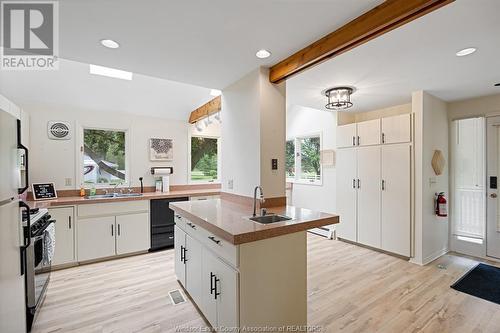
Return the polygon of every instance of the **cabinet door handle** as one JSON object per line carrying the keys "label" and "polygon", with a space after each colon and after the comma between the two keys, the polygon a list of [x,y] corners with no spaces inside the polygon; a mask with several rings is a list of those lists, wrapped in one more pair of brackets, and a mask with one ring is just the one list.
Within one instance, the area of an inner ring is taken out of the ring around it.
{"label": "cabinet door handle", "polygon": [[356,187],[356,179],[353,179],[352,188],[355,189]]}
{"label": "cabinet door handle", "polygon": [[120,224],[118,224],[118,228],[117,233],[118,231],[118,235],[119,237],[121,233],[120,230]]}
{"label": "cabinet door handle", "polygon": [[356,139],[354,135],[352,138],[352,145],[355,146],[356,144]]}
{"label": "cabinet door handle", "polygon": [[214,238],[216,237],[212,236],[209,236],[208,238],[217,244],[220,244],[221,241]]}
{"label": "cabinet door handle", "polygon": [[381,186],[382,190],[385,190],[385,180],[382,180],[381,182]]}
{"label": "cabinet door handle", "polygon": [[359,147],[360,143],[360,136],[357,136],[357,144]]}
{"label": "cabinet door handle", "polygon": [[382,143],[385,143],[385,133],[382,133]]}
{"label": "cabinet door handle", "polygon": [[112,223],[111,228],[111,235],[114,236],[114,226]]}
{"label": "cabinet door handle", "polygon": [[179,219],[181,219],[181,216],[177,214],[175,214],[175,217]]}
{"label": "cabinet door handle", "polygon": [[183,263],[184,261],[184,265],[188,260],[186,256],[186,252],[188,251],[186,247],[183,247],[184,254]]}
{"label": "cabinet door handle", "polygon": [[357,179],[357,187],[359,190],[360,186],[360,179]]}
{"label": "cabinet door handle", "polygon": [[189,222],[187,222],[187,225],[191,227],[192,229],[196,229],[196,227],[193,223]]}
{"label": "cabinet door handle", "polygon": [[180,255],[180,261],[183,262],[184,262],[184,248],[181,244]]}
{"label": "cabinet door handle", "polygon": [[69,216],[68,219],[68,226],[70,230],[72,227],[71,216]]}
{"label": "cabinet door handle", "polygon": [[214,287],[214,283],[213,283],[215,276],[216,275],[212,273],[214,272],[210,272],[210,294],[214,294],[213,293],[216,289]]}
{"label": "cabinet door handle", "polygon": [[214,274],[214,294],[215,300],[217,300],[217,296],[221,295],[220,294],[220,292],[218,292],[217,287],[217,283],[220,282],[220,278],[219,280]]}

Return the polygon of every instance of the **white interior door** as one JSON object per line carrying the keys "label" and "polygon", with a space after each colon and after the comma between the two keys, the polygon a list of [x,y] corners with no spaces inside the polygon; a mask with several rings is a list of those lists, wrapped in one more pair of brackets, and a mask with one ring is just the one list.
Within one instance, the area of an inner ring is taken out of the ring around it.
{"label": "white interior door", "polygon": [[410,257],[410,152],[410,144],[397,144],[395,145],[387,145],[382,147],[382,193],[381,244],[383,250]]}
{"label": "white interior door", "polygon": [[492,117],[487,119],[487,183],[488,187],[487,192],[488,196],[487,203],[486,253],[490,257],[500,258],[500,225],[498,187],[498,180],[500,164],[500,155],[499,151],[500,147],[500,117]]}
{"label": "white interior door", "polygon": [[340,218],[340,223],[335,225],[336,233],[338,237],[352,241],[357,241],[356,202],[356,197],[357,193],[356,186],[356,149],[338,149],[337,152],[336,164],[337,178],[336,196],[337,200],[337,208]]}
{"label": "white interior door", "polygon": [[373,147],[366,147],[358,148],[357,152],[358,190],[357,188],[358,207],[357,211],[358,223],[358,242],[370,246],[380,248],[381,244],[381,199],[381,146],[375,146]]}

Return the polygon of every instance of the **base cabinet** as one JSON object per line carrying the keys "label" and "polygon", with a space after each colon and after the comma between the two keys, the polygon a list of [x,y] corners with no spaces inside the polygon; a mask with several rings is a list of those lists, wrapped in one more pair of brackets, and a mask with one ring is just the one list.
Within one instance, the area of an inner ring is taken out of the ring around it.
{"label": "base cabinet", "polygon": [[78,220],[78,261],[83,261],[112,256],[115,255],[115,216],[110,216],[106,217],[97,217]]}
{"label": "base cabinet", "polygon": [[150,237],[149,226],[149,213],[139,213],[135,214],[132,214],[120,216],[116,216],[116,255],[131,253],[141,251],[149,248],[149,241]]}
{"label": "base cabinet", "polygon": [[74,207],[62,207],[60,208],[50,208],[49,213],[52,219],[56,220],[55,226],[56,234],[55,233],[56,241],[56,246],[54,256],[52,262],[53,265],[60,265],[70,263],[76,261],[75,250],[75,235],[74,212]]}

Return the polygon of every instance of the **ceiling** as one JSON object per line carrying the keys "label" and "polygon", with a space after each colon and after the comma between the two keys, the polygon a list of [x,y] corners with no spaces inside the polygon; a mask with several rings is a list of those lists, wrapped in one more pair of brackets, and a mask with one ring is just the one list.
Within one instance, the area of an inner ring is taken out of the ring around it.
{"label": "ceiling", "polygon": [[[66,59],[112,67],[161,78],[212,88],[222,89],[261,65],[272,65],[379,4],[382,0],[349,1],[343,0],[194,0],[187,1],[171,0],[152,0],[148,1],[126,0],[65,0],[59,2],[60,44],[60,56]],[[114,39],[122,45],[119,49],[112,50],[102,47],[98,41],[104,38]],[[264,61],[255,57],[256,51],[264,48],[272,52],[272,56]]]}
{"label": "ceiling", "polygon": [[[287,80],[287,103],[305,106],[325,110],[326,98],[320,93],[330,87],[348,85],[357,88],[351,99],[354,104],[353,111],[367,111],[410,102],[412,91],[424,90],[446,101],[454,101],[475,97],[500,93],[500,88],[492,86],[500,81],[500,45],[499,41],[500,23],[498,16],[500,12],[500,0],[456,0],[455,2],[395,30]],[[472,46],[477,48],[477,52],[467,57],[455,57],[457,50]]]}
{"label": "ceiling", "polygon": [[0,78],[0,92],[17,104],[29,111],[38,105],[58,107],[71,111],[72,109],[108,112],[119,112],[181,120],[186,121],[191,111],[211,99],[210,89],[200,87],[137,74],[134,74],[132,81],[122,80],[89,74],[89,64],[65,60],[60,60],[59,70],[53,71],[2,71]]}

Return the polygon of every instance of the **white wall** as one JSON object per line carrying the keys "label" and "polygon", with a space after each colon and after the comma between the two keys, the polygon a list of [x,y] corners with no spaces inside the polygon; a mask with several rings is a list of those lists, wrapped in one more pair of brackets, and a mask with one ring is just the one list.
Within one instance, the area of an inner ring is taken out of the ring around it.
{"label": "white wall", "polygon": [[450,120],[482,116],[496,115],[500,115],[500,93],[495,95],[485,96],[476,98],[453,102],[448,104],[448,117]]}
{"label": "white wall", "polygon": [[[449,196],[449,184],[448,133],[447,104],[441,100],[423,91],[413,92],[412,99],[412,107],[415,114],[415,217],[415,256],[412,261],[419,264],[426,264],[448,251],[448,237],[449,231],[448,218],[436,217],[434,209],[434,199],[435,193],[444,192]],[[432,169],[431,162],[435,150],[441,150],[446,158],[446,165],[442,174],[437,176]]]}
{"label": "white wall", "polygon": [[[292,105],[287,107],[286,130],[286,134],[287,138],[294,138],[294,137],[320,133],[322,137],[322,149],[336,149],[336,135],[337,117],[336,112],[329,112],[296,105]],[[334,166],[322,167],[322,185],[303,184],[297,183],[293,184],[292,199],[292,204],[296,206],[325,212],[336,213],[336,171]]]}
{"label": "white wall", "polygon": [[[222,191],[245,196],[253,196],[254,186],[263,185],[265,197],[285,197],[284,157],[285,135],[285,96],[282,88],[269,83],[267,70],[262,67],[251,72],[236,82],[223,89],[221,114],[223,123],[221,134],[222,146]],[[271,158],[278,158],[279,169],[271,172]],[[228,186],[231,181],[234,186]]]}
{"label": "white wall", "polygon": [[[83,126],[102,128],[129,129],[128,143],[130,147],[128,158],[131,186],[140,186],[139,177],[144,177],[144,186],[154,186],[154,179],[149,171],[152,166],[173,166],[175,172],[171,177],[171,185],[187,184],[188,172],[188,140],[191,129],[187,122],[140,116],[122,113],[102,112],[90,112],[85,110],[63,109],[36,105],[38,106],[26,106],[25,110],[30,114],[30,134],[31,138],[30,153],[30,182],[55,182],[56,188],[61,189],[77,189],[81,186],[77,183],[77,174],[80,170],[80,166],[76,166],[77,156],[79,152],[77,131]],[[149,138],[172,138],[174,147],[173,162],[153,162],[149,160]],[[47,124],[48,120],[69,121],[73,130],[71,140],[49,140],[47,134]],[[65,186],[65,178],[71,179],[72,186]],[[212,126],[209,130],[212,134],[216,133],[217,129]]]}

